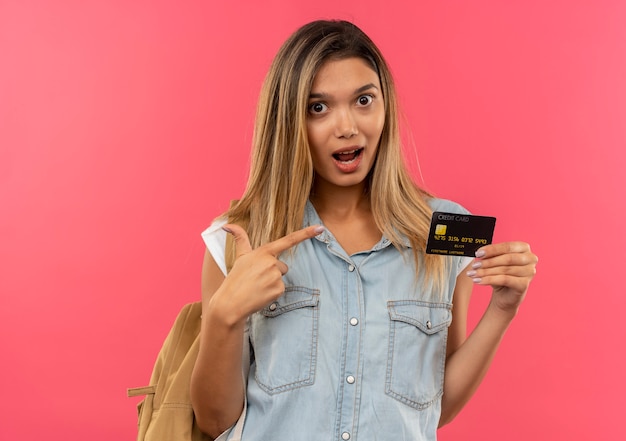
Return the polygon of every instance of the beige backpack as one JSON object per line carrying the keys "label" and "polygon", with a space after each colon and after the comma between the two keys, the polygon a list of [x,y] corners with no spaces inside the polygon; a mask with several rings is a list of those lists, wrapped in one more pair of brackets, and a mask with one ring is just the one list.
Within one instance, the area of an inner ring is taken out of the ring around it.
{"label": "beige backpack", "polygon": [[[138,432],[137,441],[208,441],[212,439],[201,432],[196,424],[190,397],[190,380],[199,349],[199,336],[201,320],[201,301],[184,305],[177,317],[159,352],[152,374],[149,386],[128,389],[126,394],[130,397],[145,395],[144,399],[138,404]],[[234,242],[229,233],[226,240],[226,265],[229,272],[234,260]],[[244,366],[249,366],[249,341],[247,331],[244,337]],[[235,430],[241,430],[242,421]]]}

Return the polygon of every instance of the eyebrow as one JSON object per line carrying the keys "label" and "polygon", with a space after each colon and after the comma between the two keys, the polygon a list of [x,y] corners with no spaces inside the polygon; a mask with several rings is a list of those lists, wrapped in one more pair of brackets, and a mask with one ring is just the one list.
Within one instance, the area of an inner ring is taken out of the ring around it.
{"label": "eyebrow", "polygon": [[[353,94],[356,95],[373,88],[378,90],[378,89],[375,84],[371,83],[369,83],[355,90]],[[330,96],[328,94],[324,93],[311,93],[308,98],[322,99],[327,98]]]}

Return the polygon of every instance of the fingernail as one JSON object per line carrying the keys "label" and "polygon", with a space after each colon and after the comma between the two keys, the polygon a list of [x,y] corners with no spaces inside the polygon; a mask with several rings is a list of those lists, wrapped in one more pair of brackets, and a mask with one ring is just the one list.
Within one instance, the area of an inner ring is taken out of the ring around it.
{"label": "fingernail", "polygon": [[317,226],[314,230],[314,231],[316,234],[320,234],[325,231],[325,227],[320,225],[321,226]]}
{"label": "fingernail", "polygon": [[228,233],[232,233],[231,234],[233,233],[231,229],[229,227],[225,226],[223,226],[222,229]]}
{"label": "fingernail", "polygon": [[476,262],[472,264],[472,268],[475,269],[477,269],[481,267],[482,265],[482,263],[480,262]]}
{"label": "fingernail", "polygon": [[475,256],[479,258],[485,256],[485,254],[486,254],[484,250],[477,250],[475,254]]}
{"label": "fingernail", "polygon": [[472,277],[476,275],[477,273],[476,271],[472,270],[471,270],[466,273],[468,277]]}
{"label": "fingernail", "polygon": [[480,283],[482,279],[480,278],[475,278],[473,279],[472,279],[474,283],[478,284]]}

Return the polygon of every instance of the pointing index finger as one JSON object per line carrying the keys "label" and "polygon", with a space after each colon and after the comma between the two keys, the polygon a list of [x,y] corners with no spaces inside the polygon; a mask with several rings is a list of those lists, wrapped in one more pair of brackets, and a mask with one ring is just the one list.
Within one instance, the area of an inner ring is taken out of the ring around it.
{"label": "pointing index finger", "polygon": [[313,225],[291,233],[281,238],[267,244],[263,246],[268,249],[270,253],[276,256],[280,255],[283,252],[305,240],[312,238],[322,233],[326,229],[320,225]]}

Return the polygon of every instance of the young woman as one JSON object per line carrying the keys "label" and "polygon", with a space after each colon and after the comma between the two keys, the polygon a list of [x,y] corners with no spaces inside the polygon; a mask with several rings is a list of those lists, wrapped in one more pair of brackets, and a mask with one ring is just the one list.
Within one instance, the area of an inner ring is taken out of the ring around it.
{"label": "young woman", "polygon": [[[242,199],[202,234],[207,246],[202,276],[203,312],[200,351],[192,379],[191,392],[197,424],[209,436],[220,439],[263,440],[434,440],[437,428],[453,419],[477,389],[510,322],[514,318],[533,277],[537,259],[525,242],[496,243],[479,249],[475,259],[424,254],[432,211],[468,213],[456,203],[435,198],[413,184],[402,159],[394,85],[387,64],[373,42],[355,25],[342,21],[315,21],[297,30],[280,48],[262,88],[255,128],[250,178]],[[466,337],[466,316],[473,283],[493,286],[492,298],[478,326]],[[234,237],[236,250],[233,268],[226,276],[225,255],[226,233]]]}

